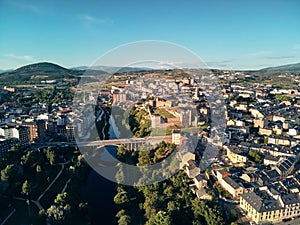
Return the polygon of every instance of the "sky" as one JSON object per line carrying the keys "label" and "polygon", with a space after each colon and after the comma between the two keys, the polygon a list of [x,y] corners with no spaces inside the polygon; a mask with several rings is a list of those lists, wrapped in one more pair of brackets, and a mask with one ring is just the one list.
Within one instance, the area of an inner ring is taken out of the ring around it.
{"label": "sky", "polygon": [[67,68],[81,66],[89,66],[98,58],[112,49],[130,42],[149,40],[160,40],[175,43],[192,51],[200,57],[209,67],[229,69],[256,69],[300,62],[300,0],[257,0],[247,1],[233,0],[221,1],[211,0],[207,1],[193,0],[184,1],[180,0],[141,0],[137,1],[93,0],[80,1],[74,0],[61,1],[57,0],[40,1],[30,0],[26,1],[18,0],[0,0],[0,69],[14,69],[27,64],[46,61],[56,63]]}

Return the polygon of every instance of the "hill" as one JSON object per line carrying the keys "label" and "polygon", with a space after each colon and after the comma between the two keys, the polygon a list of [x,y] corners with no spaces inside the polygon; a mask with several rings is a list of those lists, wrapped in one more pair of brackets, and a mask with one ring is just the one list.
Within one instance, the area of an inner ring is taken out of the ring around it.
{"label": "hill", "polygon": [[[0,83],[39,83],[44,80],[55,80],[59,81],[66,80],[76,80],[87,71],[81,70],[67,69],[61,66],[52,63],[46,62],[40,62],[42,63],[37,63],[24,66],[12,71],[7,71],[0,74]],[[97,71],[97,73],[101,73],[103,71]],[[88,71],[91,72],[93,71]]]}
{"label": "hill", "polygon": [[267,71],[279,71],[296,72],[300,72],[300,63],[295,63],[297,64],[291,64],[279,66],[273,67],[264,68],[258,71],[266,72]]}
{"label": "hill", "polygon": [[104,66],[90,66],[92,67],[84,66],[78,66],[80,67],[75,67],[70,69],[77,70],[84,70],[105,71],[107,73],[118,73],[129,72],[146,71],[154,70],[153,68],[149,68],[143,67],[140,68],[136,67],[122,67]]}

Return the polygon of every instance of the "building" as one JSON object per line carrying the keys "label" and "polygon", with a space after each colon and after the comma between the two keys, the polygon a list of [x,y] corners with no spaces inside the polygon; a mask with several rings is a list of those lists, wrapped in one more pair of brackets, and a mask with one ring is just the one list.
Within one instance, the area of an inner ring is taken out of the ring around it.
{"label": "building", "polygon": [[123,103],[127,101],[127,98],[126,93],[114,93],[112,96],[112,102],[115,106],[115,104]]}
{"label": "building", "polygon": [[228,176],[219,181],[219,182],[223,188],[231,194],[233,198],[239,198],[242,193],[243,195],[244,190],[245,189],[230,177]]}
{"label": "building", "polygon": [[30,140],[30,136],[28,127],[23,126],[16,124],[4,124],[0,126],[0,136],[2,136],[6,139],[16,138],[17,139],[19,144],[23,146],[25,146],[29,144]]}
{"label": "building", "polygon": [[270,222],[268,223],[275,222],[280,222],[282,219],[283,211],[283,207],[282,207],[278,204],[278,200],[270,198],[268,199],[264,199],[260,196],[254,192],[247,192],[249,193],[245,193],[240,196],[240,205],[241,209],[245,210],[248,217],[257,224],[265,223]]}
{"label": "building", "polygon": [[280,196],[279,200],[284,209],[282,215],[282,219],[286,219],[300,216],[300,200],[297,194],[293,193],[289,193],[291,194],[288,194]]}
{"label": "building", "polygon": [[180,145],[181,143],[181,134],[180,130],[173,130],[172,135],[172,143],[177,144],[175,145]]}
{"label": "building", "polygon": [[195,161],[191,160],[190,161],[189,159],[188,164],[186,168],[186,172],[189,178],[195,178],[199,173],[200,175],[200,168],[196,165]]}
{"label": "building", "polygon": [[204,174],[199,174],[195,177],[194,178],[194,182],[196,186],[199,190],[203,188],[207,188],[207,179]]}
{"label": "building", "polygon": [[252,192],[244,193],[240,198],[240,207],[245,210],[248,217],[257,224],[270,223],[276,223],[281,221],[284,219],[289,219],[300,216],[300,202],[299,195],[293,193],[283,194],[273,191],[273,193],[260,190],[256,192]]}
{"label": "building", "polygon": [[237,148],[232,146],[224,146],[225,150],[226,148],[227,154],[227,155],[230,161],[234,163],[239,163],[246,162],[247,160],[247,156],[244,152]]}
{"label": "building", "polygon": [[281,178],[286,177],[293,171],[296,161],[296,158],[294,157],[288,157],[288,158],[283,160],[280,162],[279,163],[275,168],[275,169],[279,174]]}
{"label": "building", "polygon": [[11,147],[15,146],[18,142],[19,141],[15,138],[5,139],[0,138],[0,158],[2,158],[2,154],[8,151]]}
{"label": "building", "polygon": [[66,136],[68,141],[70,142],[75,141],[75,137],[77,136],[75,136],[77,133],[77,127],[76,125],[68,124],[66,126]]}
{"label": "building", "polygon": [[191,152],[186,152],[182,153],[180,152],[179,151],[178,156],[181,162],[180,163],[180,169],[184,168],[183,167],[188,165],[188,161],[193,160],[194,162],[195,158],[195,154]]}
{"label": "building", "polygon": [[166,124],[163,123],[163,119],[162,119],[161,115],[157,114],[152,114],[151,117],[151,127],[154,128],[163,128]]}
{"label": "building", "polygon": [[30,143],[31,142],[45,138],[46,134],[46,129],[45,122],[42,120],[36,120],[38,121],[25,122],[24,121],[22,125],[29,128],[30,139]]}
{"label": "building", "polygon": [[281,157],[276,157],[272,155],[268,154],[267,154],[264,159],[264,165],[268,166],[269,165],[275,165],[279,162],[280,158]]}

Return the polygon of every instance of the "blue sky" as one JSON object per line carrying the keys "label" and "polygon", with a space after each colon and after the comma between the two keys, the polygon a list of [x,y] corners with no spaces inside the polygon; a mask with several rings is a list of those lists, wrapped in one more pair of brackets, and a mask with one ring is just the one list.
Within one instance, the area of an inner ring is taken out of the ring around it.
{"label": "blue sky", "polygon": [[54,62],[66,67],[89,65],[96,59],[109,50],[125,43],[144,40],[160,40],[173,42],[191,50],[201,57],[201,59],[211,67],[233,69],[253,69],[284,64],[300,62],[300,0],[283,0],[247,1],[233,0],[221,1],[212,0],[208,1],[192,0],[184,1],[180,0],[123,1],[105,0],[77,1],[62,1],[54,0],[44,1],[0,0],[0,69],[16,68],[23,65],[43,61]]}

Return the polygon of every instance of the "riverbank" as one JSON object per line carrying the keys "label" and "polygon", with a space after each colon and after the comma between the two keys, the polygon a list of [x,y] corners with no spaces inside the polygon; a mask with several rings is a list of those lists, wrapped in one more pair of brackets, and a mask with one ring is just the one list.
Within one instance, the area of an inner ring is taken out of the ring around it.
{"label": "riverbank", "polygon": [[[91,216],[91,224],[94,225],[102,225],[100,224],[111,225],[116,224],[115,221],[116,208],[113,200],[115,192],[117,186],[115,182],[110,181],[103,177],[93,170],[91,170],[88,177],[86,184],[82,192],[82,199],[88,203],[89,208],[89,212]],[[113,118],[111,116],[109,119],[109,139],[115,139],[119,136],[114,132],[117,132],[116,126]],[[117,150],[117,147],[113,146],[109,146],[104,149],[114,156]]]}

